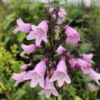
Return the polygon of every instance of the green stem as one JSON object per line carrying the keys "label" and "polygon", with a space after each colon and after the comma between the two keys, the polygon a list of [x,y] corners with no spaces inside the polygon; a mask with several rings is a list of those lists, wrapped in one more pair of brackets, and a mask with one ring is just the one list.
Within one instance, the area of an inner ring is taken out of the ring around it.
{"label": "green stem", "polygon": [[62,100],[62,95],[59,95],[58,98],[58,100]]}
{"label": "green stem", "polygon": [[49,29],[48,33],[50,46],[51,52],[51,56],[53,61],[54,59],[54,49],[53,41],[52,37],[53,39],[52,33],[53,35],[52,28],[52,23],[51,19],[52,21],[51,16],[49,16],[49,22],[50,20],[49,25]]}
{"label": "green stem", "polygon": [[53,58],[52,60],[54,60],[54,54],[53,42],[51,38],[51,34],[50,36],[51,32],[50,30],[49,33],[49,37],[50,35],[49,40],[49,41],[51,49],[51,55]]}

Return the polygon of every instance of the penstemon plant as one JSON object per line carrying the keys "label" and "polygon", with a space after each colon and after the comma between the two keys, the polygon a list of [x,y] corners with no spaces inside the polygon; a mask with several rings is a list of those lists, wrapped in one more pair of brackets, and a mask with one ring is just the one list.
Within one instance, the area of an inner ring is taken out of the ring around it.
{"label": "penstemon plant", "polygon": [[[38,84],[40,86],[41,90],[39,93],[39,95],[45,95],[46,98],[49,99],[51,95],[51,94],[58,98],[59,94],[59,87],[61,90],[65,83],[66,84],[71,84],[71,80],[70,77],[71,71],[74,71],[79,70],[86,76],[92,80],[94,80],[99,86],[100,84],[99,82],[100,78],[100,74],[96,72],[92,69],[93,61],[92,62],[93,55],[92,53],[88,54],[81,54],[77,53],[77,55],[68,51],[67,46],[72,45],[76,48],[78,47],[80,40],[81,42],[80,35],[74,28],[73,28],[69,25],[70,21],[67,25],[65,22],[65,16],[67,15],[64,9],[62,8],[58,8],[51,6],[45,8],[46,19],[45,19],[42,21],[37,25],[32,24],[28,23],[24,23],[22,19],[21,18],[17,19],[17,23],[18,27],[14,30],[15,35],[16,34],[19,32],[24,32],[28,33],[26,37],[27,41],[32,41],[32,44],[22,44],[21,47],[23,50],[20,55],[24,58],[28,57],[30,60],[30,62],[26,64],[25,64],[20,67],[22,71],[21,73],[13,73],[13,79],[16,81],[15,86],[18,86],[20,83],[28,81],[30,82],[30,86],[31,88],[35,88]],[[38,54],[42,55],[41,60],[37,62],[37,65],[34,60],[36,53],[38,56]]]}

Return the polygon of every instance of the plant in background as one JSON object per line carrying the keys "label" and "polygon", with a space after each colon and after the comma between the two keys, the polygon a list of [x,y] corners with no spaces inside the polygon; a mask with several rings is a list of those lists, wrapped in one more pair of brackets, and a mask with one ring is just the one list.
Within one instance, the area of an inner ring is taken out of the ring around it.
{"label": "plant in background", "polygon": [[[21,57],[24,58],[28,58],[29,60],[29,62],[28,63],[23,65],[20,67],[23,71],[20,73],[14,73],[13,75],[13,79],[16,80],[15,86],[19,85],[19,84],[24,82],[29,81],[30,85],[31,88],[35,88],[38,84],[41,88],[41,90],[39,94],[40,95],[45,95],[47,99],[51,96],[51,94],[57,97],[58,96],[60,91],[63,90],[65,83],[67,84],[71,84],[71,80],[70,76],[73,71],[78,71],[80,70],[83,74],[84,75],[95,81],[99,86],[100,84],[99,82],[100,78],[100,74],[96,72],[92,69],[93,62],[92,60],[93,54],[79,54],[78,49],[80,48],[81,42],[80,44],[81,38],[80,40],[80,35],[75,29],[70,26],[69,27],[70,22],[66,24],[65,21],[65,16],[67,15],[64,9],[62,8],[58,8],[51,6],[45,8],[45,13],[47,17],[37,25],[32,24],[28,23],[24,23],[21,18],[17,19],[17,23],[18,27],[14,30],[14,33],[17,34],[17,32],[26,32],[28,33],[26,37],[26,39],[29,41],[25,43],[27,44],[22,44],[21,46],[23,50],[21,54]],[[71,53],[68,48],[72,48]],[[38,60],[36,59],[37,55],[39,57]],[[25,33],[20,33],[23,34]]]}

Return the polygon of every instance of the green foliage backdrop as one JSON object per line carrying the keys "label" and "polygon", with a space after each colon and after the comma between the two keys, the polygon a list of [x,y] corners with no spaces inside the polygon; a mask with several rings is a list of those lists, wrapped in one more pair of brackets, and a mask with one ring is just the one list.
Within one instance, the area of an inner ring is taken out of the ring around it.
{"label": "green foliage backdrop", "polygon": [[[22,71],[18,68],[24,63],[18,58],[19,53],[20,55],[21,50],[20,46],[23,41],[25,42],[26,41],[25,38],[26,34],[20,34],[14,35],[12,32],[16,26],[16,19],[20,17],[21,18],[26,22],[34,23],[36,24],[44,18],[45,18],[45,15],[43,11],[44,5],[45,4],[38,2],[32,3],[21,1],[17,1],[19,2],[13,2],[5,4],[0,5],[0,100],[45,100],[44,97],[40,97],[38,94],[39,89],[38,87],[35,89],[31,89],[27,83],[18,87],[14,87],[14,81],[12,78],[12,73],[14,72],[18,72]],[[68,14],[67,18],[66,23],[70,21],[69,20],[73,19],[71,25],[77,28],[77,29],[80,33],[83,40],[83,45],[79,48],[79,52],[84,53],[92,52],[95,53],[97,47],[100,36],[99,33],[100,35],[100,8],[98,7],[85,8],[83,7],[78,7],[66,6],[67,5],[64,6]],[[77,72],[77,74],[72,73],[71,77],[72,81],[72,84],[69,86],[66,85],[64,88],[63,95],[63,99],[59,96],[59,100],[96,100],[100,100],[100,92],[98,92],[99,88],[99,87],[94,84],[91,83],[90,82],[90,80],[86,78],[87,77],[81,75],[81,72]],[[92,85],[92,90],[87,90],[86,87],[89,82]],[[58,2],[53,2],[52,4],[56,6],[58,6]],[[40,56],[37,57],[37,58],[38,59]],[[51,99],[49,100],[53,100],[55,99]],[[93,92],[89,92],[92,91],[93,89]]]}

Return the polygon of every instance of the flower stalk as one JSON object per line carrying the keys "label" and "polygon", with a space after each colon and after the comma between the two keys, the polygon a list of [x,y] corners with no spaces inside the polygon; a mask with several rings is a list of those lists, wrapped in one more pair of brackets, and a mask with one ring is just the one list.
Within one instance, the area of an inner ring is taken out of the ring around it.
{"label": "flower stalk", "polygon": [[[65,10],[62,8],[58,8],[51,6],[50,6],[45,9],[47,17],[47,18],[42,21],[37,25],[28,23],[24,23],[21,18],[17,19],[17,23],[18,27],[16,29],[15,27],[14,33],[23,32],[22,34],[24,34],[24,32],[27,32],[28,33],[26,37],[27,41],[32,41],[31,44],[22,44],[21,47],[23,50],[21,54],[21,55],[24,59],[26,56],[28,57],[30,62],[23,65],[21,67],[22,72],[18,74],[19,73],[14,73],[13,75],[13,79],[16,81],[15,86],[17,86],[21,83],[27,81],[29,81],[30,85],[31,88],[35,88],[38,84],[40,86],[41,90],[39,93],[39,95],[43,95],[47,98],[45,99],[48,100],[52,94],[54,96],[56,100],[62,100],[62,94],[59,95],[59,88],[62,89],[65,84],[71,84],[71,78],[70,80],[71,71],[80,70],[82,73],[84,75],[95,81],[99,86],[100,84],[99,82],[100,78],[100,74],[96,72],[92,69],[92,60],[93,54],[79,54],[79,52],[76,56],[75,53],[71,52],[69,52],[66,46],[68,46],[72,45],[77,48],[81,39],[80,37],[80,33],[74,28],[69,25],[70,21],[68,24],[65,20],[66,16],[67,15]],[[44,57],[38,57],[41,59],[36,62],[34,59],[36,55],[38,56],[41,55]],[[66,23],[66,24],[65,26],[64,23]]]}

